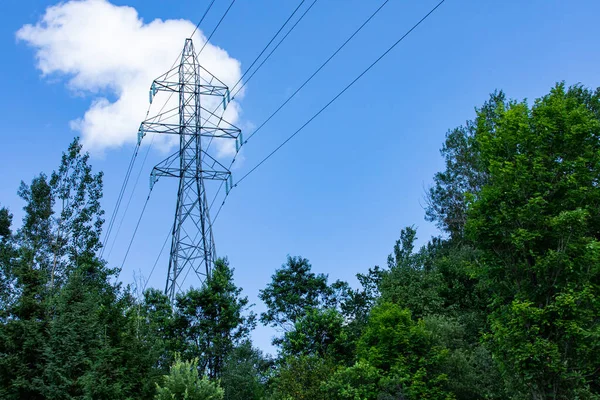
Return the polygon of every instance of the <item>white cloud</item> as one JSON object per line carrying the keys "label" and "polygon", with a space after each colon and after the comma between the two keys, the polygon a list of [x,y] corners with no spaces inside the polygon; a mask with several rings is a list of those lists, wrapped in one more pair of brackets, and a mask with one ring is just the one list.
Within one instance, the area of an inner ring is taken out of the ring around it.
{"label": "white cloud", "polygon": [[[184,39],[190,35],[196,25],[186,20],[156,20],[145,24],[133,7],[116,6],[105,0],[72,0],[47,8],[40,21],[33,25],[25,25],[16,33],[17,38],[35,49],[38,68],[44,77],[62,77],[71,91],[91,97],[90,107],[83,116],[71,122],[71,128],[79,132],[85,147],[95,153],[102,153],[105,149],[118,147],[126,143],[135,143],[140,122],[145,118],[148,102],[148,91],[153,80],[168,70],[176,59],[184,44]],[[228,55],[226,51],[209,43],[201,54],[199,63],[231,88],[241,76],[240,62]],[[239,105],[233,103],[226,109],[225,118],[234,125],[238,122],[241,111]],[[150,115],[157,112],[168,96],[162,92],[154,102]],[[193,38],[197,52],[205,41],[205,37],[199,29]],[[228,145],[218,145],[217,149],[220,155],[230,155],[232,147]],[[157,140],[164,150],[173,141],[166,138]],[[177,103],[174,95],[165,110]],[[213,97],[214,104],[205,104],[214,107],[220,100]]]}

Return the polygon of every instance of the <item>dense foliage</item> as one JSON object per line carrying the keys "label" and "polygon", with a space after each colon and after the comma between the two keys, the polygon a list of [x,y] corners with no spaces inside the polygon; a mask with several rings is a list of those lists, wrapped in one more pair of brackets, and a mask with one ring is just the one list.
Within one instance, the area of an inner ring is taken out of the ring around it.
{"label": "dense foliage", "polygon": [[149,288],[138,299],[129,288],[113,283],[116,273],[98,255],[103,218],[101,206],[102,175],[92,173],[88,158],[76,140],[64,155],[58,170],[49,176],[42,174],[18,189],[24,204],[24,219],[16,231],[10,211],[0,207],[0,398],[13,399],[351,399],[600,399],[600,91],[560,84],[532,104],[507,100],[503,92],[495,92],[465,125],[449,131],[441,151],[446,168],[434,176],[434,184],[427,192],[426,218],[436,223],[444,234],[417,248],[417,230],[410,226],[402,229],[384,268],[374,267],[358,275],[358,289],[313,272],[308,259],[290,256],[258,296],[267,306],[258,319],[279,332],[272,342],[279,349],[273,358],[253,347],[249,336],[257,321],[226,259],[217,260],[212,274],[202,287],[180,293],[173,305],[161,291]]}
{"label": "dense foliage", "polygon": [[161,384],[157,384],[157,392],[155,398],[157,400],[170,400],[174,399],[197,400],[222,400],[224,395],[223,389],[219,387],[218,383],[212,382],[205,376],[200,378],[198,370],[197,359],[187,362],[182,361],[176,357],[175,362],[170,369],[169,374],[164,376],[164,380]]}

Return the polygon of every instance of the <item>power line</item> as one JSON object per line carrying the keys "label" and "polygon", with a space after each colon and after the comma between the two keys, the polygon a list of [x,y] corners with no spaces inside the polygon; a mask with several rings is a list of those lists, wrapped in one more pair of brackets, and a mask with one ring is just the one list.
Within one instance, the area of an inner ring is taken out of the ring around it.
{"label": "power line", "polygon": [[[251,138],[261,129],[282,109],[326,66],[364,27],[374,18],[389,1],[390,0],[385,0],[349,37],[332,53],[332,55],[325,60],[295,91],[264,121],[244,140],[243,144],[246,144],[250,138]],[[239,150],[237,150],[230,164],[229,169],[234,164],[241,149],[241,145]],[[222,189],[222,183],[213,200],[214,202]],[[310,10],[316,1],[315,0],[301,17],[300,19]],[[272,50],[274,51],[291,31],[290,30],[278,45]],[[224,200],[219,209],[223,208]],[[291,28],[292,29],[295,27],[299,21]]]}
{"label": "power line", "polygon": [[[252,78],[260,69],[277,49],[285,40],[309,11],[310,11],[317,1],[318,0],[314,0],[294,24],[277,44],[253,72],[250,76],[232,96],[231,101],[235,100],[237,95],[248,83]],[[243,79],[260,57],[267,49],[295,14],[305,1],[303,0],[300,3],[263,49],[234,85],[230,92],[233,92],[237,86]],[[207,152],[212,143],[213,139],[212,136],[207,146]],[[217,192],[215,199],[221,191],[223,184],[223,182]],[[220,106],[219,104],[213,111],[212,114],[214,114]],[[222,118],[226,110],[222,110],[221,117]]]}
{"label": "power line", "polygon": [[275,39],[293,17],[303,4],[307,0],[302,0],[289,16],[270,40],[264,47],[262,51],[258,55],[232,88],[231,91],[233,92],[237,86],[243,79],[244,77],[250,70],[260,58]]}
{"label": "power line", "polygon": [[139,143],[135,147],[125,176],[118,196],[117,201],[109,222],[108,227],[105,234],[102,248],[100,251],[100,259],[103,255],[107,245],[119,208],[128,182],[139,150]]}
{"label": "power line", "polygon": [[[364,70],[341,91],[335,96],[316,113],[282,143],[233,185],[234,188],[245,179],[271,157],[282,147],[301,131],[325,110],[359,80],[392,50],[444,3],[445,0],[442,0],[420,20],[414,25],[402,36],[370,65]],[[315,72],[265,121],[243,142],[245,143],[277,113],[296,94],[353,38],[385,5],[390,0],[386,0],[380,6],[320,67]],[[224,205],[229,194],[227,194],[221,204],[214,218],[212,219],[211,224],[215,223]],[[234,159],[231,164],[235,161],[235,156]]]}
{"label": "power line", "polygon": [[151,148],[155,137],[155,135],[153,135],[152,139],[147,149],[143,159],[142,164],[138,173],[132,189],[124,211],[121,219],[118,226],[115,234],[110,248],[107,257],[108,260],[111,255],[118,237],[126,215],[128,211],[133,198],[134,193],[137,186],[142,173]]}
{"label": "power line", "polygon": [[158,255],[155,261],[148,277],[143,287],[142,292],[143,293],[144,292],[151,277],[157,265],[159,260],[170,237],[172,233],[172,228],[171,228],[168,233],[168,234],[165,239]]}
{"label": "power line", "polygon": [[[291,95],[256,129],[247,137],[243,144],[244,144],[261,129],[300,91],[350,42],[364,27],[390,0],[385,0],[365,22],[340,46],[338,48],[328,59],[317,68],[309,78],[305,80],[303,84]],[[269,54],[252,74],[248,80],[240,87],[232,97],[232,100],[249,81],[287,37],[291,32],[310,10],[318,0],[314,0],[313,2],[301,16]],[[269,43],[271,43],[273,40],[285,25],[285,22],[284,24]],[[250,67],[238,81],[234,87],[238,85],[243,76],[249,71]],[[234,163],[238,152],[237,152],[229,167]],[[268,46],[268,44],[261,53],[261,54],[265,51]],[[257,59],[261,56],[259,55]]]}
{"label": "power line", "polygon": [[[314,0],[299,18],[283,37],[271,51],[267,56],[250,76],[237,91],[232,95],[232,101],[237,95],[248,83],[252,78],[260,69],[264,64],[277,49],[295,28],[302,20],[306,14],[310,11],[317,1],[318,0]],[[237,85],[242,79],[243,77],[238,81],[232,90],[233,91]]]}
{"label": "power line", "polygon": [[[232,95],[231,102],[235,99],[237,95],[250,80],[266,62],[277,49],[285,40],[317,2],[317,0],[314,0],[283,37],[259,65],[256,69],[237,91]],[[231,90],[232,92],[242,80],[245,75],[249,72],[252,67],[269,46],[272,43],[306,0],[300,1],[300,3],[275,34],[251,64],[242,75]],[[221,183],[209,207],[209,214],[212,209],[215,202],[222,189],[224,182]],[[207,152],[213,141],[212,136],[207,146]],[[235,161],[235,157],[237,157],[237,151],[230,165],[230,169]],[[218,216],[224,204],[222,203],[216,215]],[[217,106],[213,112],[214,114],[220,106]],[[221,119],[224,114],[225,110],[223,110],[221,114]],[[211,228],[214,221],[214,219],[211,223]]]}
{"label": "power line", "polygon": [[[251,75],[249,79],[243,83],[243,84],[232,96],[230,101],[235,100],[236,96],[265,63],[275,51],[278,48],[315,4],[318,0],[314,0],[312,4],[308,7],[290,29],[265,58]],[[296,13],[305,1],[303,0],[300,3],[292,13],[286,20],[251,64],[245,71],[235,84],[230,91],[233,92],[238,85],[254,65],[260,58],[283,29]],[[213,139],[212,136],[207,146],[207,152],[212,143]],[[212,115],[222,106],[219,105],[213,110]],[[221,111],[221,119],[226,111],[225,110]],[[220,187],[217,193],[222,189]]]}
{"label": "power line", "polygon": [[[152,146],[155,136],[154,134],[147,149],[141,166],[137,176],[126,206],[114,236],[112,244],[107,257],[109,259],[113,249],[130,205],[142,172]],[[119,209],[126,187],[122,188],[123,192],[118,200],[117,205],[113,214],[115,214],[111,219],[111,229]],[[157,114],[159,117],[159,122],[162,118],[161,114],[173,95],[173,93],[171,93]],[[130,175],[132,171],[128,171],[124,184],[126,186],[129,180]],[[140,144],[136,144],[135,158],[131,161],[134,162],[140,147]],[[100,256],[102,257],[104,253],[105,247],[101,251]],[[105,245],[108,245],[108,236],[105,240]],[[133,165],[129,166],[132,170]]]}
{"label": "power line", "polygon": [[199,21],[196,25],[195,28],[190,36],[190,37],[194,37],[193,36],[198,29],[200,25],[203,21],[212,7],[215,2],[215,0],[212,0],[211,2],[205,11],[203,15]]}
{"label": "power line", "polygon": [[446,1],[442,0],[432,9],[403,35],[381,55],[364,70],[341,91],[335,96],[316,113],[310,118],[299,128],[277,147],[241,178],[233,185],[235,187],[245,179],[265,162],[302,130],[324,111],[360,79],[401,42],[415,29],[431,15],[436,10]]}
{"label": "power line", "polygon": [[219,27],[222,22],[229,12],[231,8],[234,4],[236,0],[232,0],[229,6],[209,36],[204,43],[202,47],[198,53],[197,52],[198,56],[203,50]]}
{"label": "power line", "polygon": [[[139,141],[136,145],[125,176],[123,182],[115,207],[113,210],[105,236],[102,248],[100,251],[100,257],[102,257],[106,248],[115,221],[130,177],[140,146]],[[127,211],[131,197],[123,215],[113,242],[113,247],[122,223]],[[148,118],[152,103],[149,103],[146,113],[146,119]],[[172,95],[171,94],[159,112],[159,114],[163,111],[165,107]],[[170,68],[171,69],[174,67],[181,54],[181,51]],[[144,158],[144,164],[150,150],[151,144]],[[131,196],[133,196],[133,190],[135,190],[135,185],[137,185],[137,180],[132,191]],[[109,254],[112,252],[112,245]],[[139,180],[139,173],[137,178]]]}
{"label": "power line", "polygon": [[[294,24],[290,29],[272,50],[251,75],[247,81],[232,95],[231,101],[233,101],[237,95],[249,81],[260,69],[271,56],[277,48],[278,48],[315,4],[318,0],[314,0],[311,4]],[[266,45],[234,85],[231,90],[232,93],[238,85],[243,79],[245,75],[249,72],[254,65],[260,58],[279,34],[293,17],[306,0],[302,0]],[[213,200],[214,201],[222,189],[223,184],[222,182]],[[206,151],[210,148],[214,138],[211,136]],[[212,111],[213,115],[221,105],[216,105],[218,106]],[[224,109],[221,113],[221,120],[225,112]],[[212,208],[212,202],[209,210]]]}
{"label": "power line", "polygon": [[[331,56],[327,59],[304,81],[302,85],[277,108],[244,142],[244,144],[272,119],[289,101],[313,79],[357,34],[374,18],[390,0],[385,0],[336,50]],[[324,107],[283,143],[233,185],[235,187],[249,175],[253,172],[269,158],[322,112],[370,69],[391,50],[391,48],[378,59],[362,73],[331,101]],[[215,223],[229,195],[227,193],[215,215],[211,220],[211,226]],[[209,212],[222,187],[221,185],[209,208]],[[409,33],[429,15],[429,14],[410,30],[404,37]],[[229,167],[235,162],[238,153],[237,151]],[[309,8],[314,5],[314,1]],[[398,41],[392,48],[400,42]],[[187,276],[187,272],[183,282]]]}
{"label": "power line", "polygon": [[[435,7],[413,26],[372,63],[335,96],[284,141],[234,184],[235,187],[244,180],[307,126],[359,80],[390,52],[414,30],[445,2],[445,0],[441,0]],[[246,139],[245,143],[253,136],[277,113],[332,59],[381,9],[390,0],[386,0],[357,30],[332,54],[298,89],[258,128]],[[227,194],[211,223],[211,225],[216,221],[225,202],[228,195]],[[135,230],[136,232],[141,219],[141,215]],[[142,216],[145,209],[148,199],[142,210]],[[225,15],[231,6],[235,0],[233,0]],[[129,252],[130,244],[125,258]],[[232,165],[235,160],[235,156],[232,163]]]}
{"label": "power line", "polygon": [[146,208],[150,198],[151,190],[146,199],[143,207],[137,222],[131,239],[128,245],[127,250],[124,257],[116,277],[117,282],[131,248],[137,232],[142,219]]}
{"label": "power line", "polygon": [[244,142],[244,144],[257,133],[285,106],[323,69],[346,45],[370,22],[390,0],[385,0],[363,23],[359,28],[354,31],[351,36],[346,39],[328,59],[324,62],[303,82],[301,86],[294,91],[264,122],[248,136]]}
{"label": "power line", "polygon": [[[107,256],[109,259],[117,239],[122,225],[126,216],[128,210],[134,194],[142,172],[150,151],[152,147],[156,135],[153,135],[149,145],[147,149],[135,182],[129,197],[125,210],[122,216],[112,243],[111,247]],[[171,92],[167,99],[157,114],[159,123],[161,121],[163,116],[162,113],[164,109],[167,105],[175,92]],[[169,111],[165,112],[168,113]]]}

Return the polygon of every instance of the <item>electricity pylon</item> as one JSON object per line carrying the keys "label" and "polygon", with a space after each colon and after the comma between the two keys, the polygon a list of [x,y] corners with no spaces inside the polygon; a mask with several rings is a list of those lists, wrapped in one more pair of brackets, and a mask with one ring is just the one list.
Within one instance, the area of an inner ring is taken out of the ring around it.
{"label": "electricity pylon", "polygon": [[230,93],[227,86],[200,65],[191,39],[186,39],[179,65],[174,67],[153,82],[150,91],[150,104],[158,92],[163,91],[178,94],[179,102],[178,107],[166,111],[146,120],[141,124],[138,136],[138,143],[148,133],[156,133],[178,135],[180,149],[154,167],[151,174],[150,185],[151,191],[156,181],[161,177],[173,177],[179,179],[179,184],[172,235],[168,274],[164,293],[173,301],[179,286],[183,283],[178,281],[182,272],[191,268],[203,283],[210,276],[216,255],[205,182],[207,180],[224,181],[227,193],[231,188],[232,180],[230,171],[206,151],[205,141],[230,139],[235,141],[236,149],[241,145],[241,130],[206,108],[217,103],[209,100],[206,96],[218,96],[224,111],[230,100]]}

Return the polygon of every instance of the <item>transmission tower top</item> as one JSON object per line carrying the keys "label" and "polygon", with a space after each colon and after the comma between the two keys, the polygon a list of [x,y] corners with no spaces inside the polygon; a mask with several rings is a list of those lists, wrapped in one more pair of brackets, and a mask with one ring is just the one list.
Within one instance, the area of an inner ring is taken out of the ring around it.
{"label": "transmission tower top", "polygon": [[208,151],[213,141],[234,140],[237,151],[242,143],[241,130],[221,118],[231,100],[229,88],[220,80],[200,65],[194,47],[192,39],[186,39],[180,63],[152,82],[149,96],[150,104],[160,92],[170,92],[169,99],[176,93],[178,97],[178,105],[143,121],[138,132],[138,145],[147,133],[174,135],[178,140],[178,150],[156,165],[151,172],[150,183],[151,190],[160,177],[178,178],[179,182],[173,227],[168,271],[164,293],[173,301],[187,274],[191,271],[203,282],[209,277],[216,257],[216,253],[207,198],[207,189],[210,181],[222,181],[227,192],[231,189],[232,181],[231,172]]}

